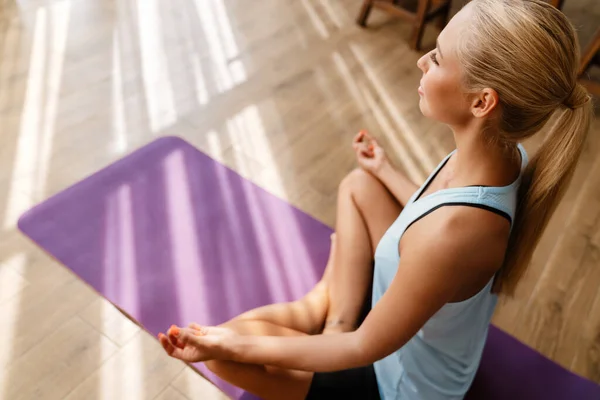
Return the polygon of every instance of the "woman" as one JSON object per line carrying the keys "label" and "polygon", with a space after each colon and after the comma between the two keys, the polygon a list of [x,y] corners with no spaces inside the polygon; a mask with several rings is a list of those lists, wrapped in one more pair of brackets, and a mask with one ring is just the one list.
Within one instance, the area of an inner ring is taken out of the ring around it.
{"label": "woman", "polygon": [[[458,13],[439,35],[437,47],[417,62],[423,74],[419,91],[422,114],[445,123],[453,130],[456,146],[420,189],[390,165],[382,148],[367,133],[359,133],[353,143],[360,168],[346,177],[339,187],[336,233],[325,275],[312,291],[297,302],[266,306],[246,313],[219,327],[174,327],[159,339],[169,355],[188,361],[207,361],[207,366],[224,379],[264,398],[460,399],[465,395],[477,369],[498,294],[511,294],[531,258],[533,250],[567,186],[583,146],[592,113],[590,97],[576,79],[579,53],[575,31],[562,13],[541,0],[474,0]],[[548,121],[552,122],[547,138],[530,163],[519,142],[538,132]]]}

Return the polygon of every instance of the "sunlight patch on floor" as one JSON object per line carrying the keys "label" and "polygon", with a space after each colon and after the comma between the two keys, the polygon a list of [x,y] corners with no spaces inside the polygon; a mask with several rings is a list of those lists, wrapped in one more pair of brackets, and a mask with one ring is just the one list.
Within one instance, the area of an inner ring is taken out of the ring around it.
{"label": "sunlight patch on floor", "polygon": [[127,127],[125,115],[125,110],[123,92],[122,52],[121,45],[117,29],[116,27],[113,32],[112,75],[112,128],[115,137],[114,139],[113,148],[116,153],[123,153],[127,148]]}
{"label": "sunlight patch on floor", "polygon": [[162,27],[158,0],[137,0],[138,30],[142,74],[148,115],[152,132],[157,132],[175,123],[177,119],[173,90],[169,75],[168,65],[166,52],[161,38],[164,36]]}
{"label": "sunlight patch on floor", "polygon": [[[250,215],[253,220],[254,228],[257,232],[256,236],[259,241],[262,257],[266,260],[265,265],[277,266],[277,262],[273,257],[272,250],[273,244],[265,241],[269,236],[266,229],[274,229],[272,237],[277,239],[278,251],[282,258],[282,262],[291,265],[296,265],[300,267],[287,269],[293,275],[287,276],[280,275],[284,269],[275,268],[267,272],[271,292],[274,299],[284,299],[285,291],[280,283],[285,282],[291,287],[293,296],[298,296],[302,294],[302,288],[310,286],[317,277],[309,278],[304,274],[300,272],[301,266],[311,266],[310,256],[304,247],[296,246],[284,240],[291,230],[298,229],[297,223],[291,211],[271,217],[286,221],[282,224],[265,225],[271,218],[266,218],[270,210],[262,210],[250,192],[247,192],[248,196]],[[240,154],[252,154],[257,156],[265,170],[269,173],[269,182],[262,182],[267,190],[288,201],[288,197],[262,120],[257,105],[252,105],[247,107],[227,122],[228,128],[232,143],[236,143],[240,150]],[[241,155],[237,155],[236,163],[243,169],[246,162]],[[281,230],[282,225],[286,226],[286,231]],[[300,254],[294,250],[301,248]]]}
{"label": "sunlight patch on floor", "polygon": [[239,56],[239,49],[235,41],[233,31],[231,25],[223,0],[195,0],[198,15],[205,35],[205,39],[208,43],[210,53],[211,67],[213,74],[212,81],[216,82],[218,92],[222,93],[247,80],[247,75],[243,65],[239,60],[234,59]]}
{"label": "sunlight patch on floor", "polygon": [[[20,128],[10,183],[7,195],[7,207],[4,211],[4,228],[9,229],[14,227],[20,215],[33,205],[35,199],[42,196],[45,190],[54,137],[59,93],[61,85],[67,34],[70,16],[70,1],[65,0],[56,2],[47,7],[41,6],[36,11],[24,102],[21,114]],[[21,301],[19,292],[2,307],[3,339],[0,343],[0,400],[4,398],[6,391],[4,384],[9,380],[2,376],[6,370],[4,366],[11,360],[13,342]],[[21,252],[10,256],[6,263],[15,270],[23,270],[26,266],[27,256]]]}
{"label": "sunlight patch on floor", "polygon": [[307,0],[302,0],[302,3],[306,10],[308,15],[316,30],[319,34],[324,39],[329,37],[329,33],[324,23],[318,14],[313,5]]}
{"label": "sunlight patch on floor", "polygon": [[395,101],[390,97],[389,89],[385,87],[370,64],[367,57],[359,47],[353,43],[348,46],[356,58],[364,68],[365,74],[383,102],[388,114],[396,127],[396,134],[402,136],[407,143],[411,152],[418,160],[420,165],[426,171],[432,171],[438,164],[427,151],[422,142],[418,139],[418,135],[406,120],[395,104]]}
{"label": "sunlight patch on floor", "polygon": [[[10,375],[6,366],[10,363],[12,356],[12,350],[15,330],[18,319],[18,314],[21,307],[21,299],[20,294],[16,294],[13,298],[7,300],[4,304],[0,305],[0,320],[2,328],[2,333],[0,337],[0,400],[11,400],[4,397],[7,389],[4,385],[8,383]],[[10,268],[14,270],[21,270],[25,265],[27,258],[24,253],[19,253],[13,255],[4,262],[2,264],[1,268]]]}

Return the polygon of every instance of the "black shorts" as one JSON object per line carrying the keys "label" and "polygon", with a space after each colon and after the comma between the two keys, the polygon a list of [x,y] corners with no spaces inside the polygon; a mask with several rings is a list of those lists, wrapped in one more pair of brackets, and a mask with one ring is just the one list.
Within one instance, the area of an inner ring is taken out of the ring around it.
{"label": "black shorts", "polygon": [[[380,400],[376,377],[373,364],[366,366],[357,368],[331,372],[322,373],[318,372],[314,374],[306,400],[332,399],[350,399],[373,400]],[[371,292],[369,291],[359,318],[358,326],[363,322],[371,307]]]}

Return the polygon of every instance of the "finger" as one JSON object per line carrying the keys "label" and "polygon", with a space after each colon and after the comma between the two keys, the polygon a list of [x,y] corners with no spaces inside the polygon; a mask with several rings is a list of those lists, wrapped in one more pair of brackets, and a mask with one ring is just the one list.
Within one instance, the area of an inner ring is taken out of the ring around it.
{"label": "finger", "polygon": [[353,143],[354,143],[358,144],[363,143],[369,140],[369,135],[367,131],[365,130],[360,130],[355,136]]}
{"label": "finger", "polygon": [[188,327],[192,329],[192,333],[197,336],[203,336],[207,334],[208,334],[208,327],[205,327],[200,325],[196,323],[191,323]]}
{"label": "finger", "polygon": [[198,324],[194,323],[191,323],[189,326],[192,332],[191,333],[196,336],[201,336],[205,334],[204,332],[204,328]]}
{"label": "finger", "polygon": [[359,161],[372,158],[371,157],[370,154],[366,151],[360,151],[357,157]]}
{"label": "finger", "polygon": [[362,142],[357,144],[357,148],[361,151],[365,151],[369,149],[368,148],[369,144],[366,142]]}
{"label": "finger", "polygon": [[368,148],[368,149],[370,156],[370,157],[374,157],[376,154],[379,149],[380,151],[380,149],[377,145],[371,144],[370,144]]}
{"label": "finger", "polygon": [[363,140],[365,142],[369,142],[373,139],[369,132],[366,130],[362,130]]}
{"label": "finger", "polygon": [[174,346],[166,335],[160,333],[158,336],[161,344],[169,356],[179,359],[183,361],[188,361],[185,356],[183,349],[178,348]]}
{"label": "finger", "polygon": [[175,348],[171,343],[167,337],[167,336],[161,333],[159,333],[158,338],[162,346],[167,353],[167,354],[171,355],[175,352]]}
{"label": "finger", "polygon": [[371,157],[372,155],[372,153],[371,146],[365,143],[363,143],[358,150],[359,151],[361,156],[366,157]]}
{"label": "finger", "polygon": [[201,330],[202,328],[199,324],[195,323],[191,323],[187,326],[190,328],[194,330]]}
{"label": "finger", "polygon": [[189,346],[200,347],[204,344],[201,337],[206,335],[206,328],[202,327],[199,329],[188,327],[190,328],[181,328],[179,335],[179,340],[185,343]]}
{"label": "finger", "polygon": [[167,332],[168,338],[173,346],[183,349],[186,345],[179,339],[180,333],[180,328],[174,325],[172,325]]}
{"label": "finger", "polygon": [[364,134],[363,131],[359,131],[354,137],[353,140],[353,144],[356,144],[361,142]]}
{"label": "finger", "polygon": [[363,142],[359,143],[353,144],[353,148],[355,152],[362,152],[367,150],[368,149],[368,145],[365,143],[361,143]]}

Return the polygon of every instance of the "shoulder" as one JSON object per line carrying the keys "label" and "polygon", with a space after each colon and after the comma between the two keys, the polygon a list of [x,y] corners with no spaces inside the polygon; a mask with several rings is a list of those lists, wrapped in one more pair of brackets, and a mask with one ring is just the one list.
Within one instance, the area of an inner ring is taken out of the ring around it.
{"label": "shoulder", "polygon": [[498,269],[503,259],[510,232],[510,223],[505,217],[484,209],[468,206],[443,206],[414,223],[406,232],[400,244],[400,251],[403,256],[408,252],[416,251],[434,259],[438,257],[441,264],[445,264],[454,269],[467,269],[472,272],[474,267],[485,271]]}

